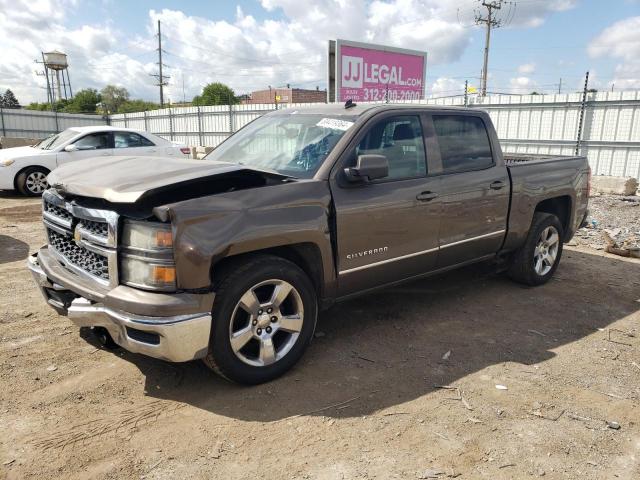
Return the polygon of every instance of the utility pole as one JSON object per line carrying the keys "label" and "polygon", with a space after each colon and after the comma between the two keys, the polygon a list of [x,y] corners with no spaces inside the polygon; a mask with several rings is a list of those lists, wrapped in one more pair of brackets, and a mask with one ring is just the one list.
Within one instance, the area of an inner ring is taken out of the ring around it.
{"label": "utility pole", "polygon": [[168,76],[164,76],[163,73],[162,49],[161,23],[159,19],[157,23],[158,31],[157,35],[158,39],[158,62],[159,70],[158,74],[150,74],[158,79],[158,83],[155,85],[159,87],[160,101],[160,107],[163,108],[164,104],[164,86],[168,86],[167,85],[166,79],[171,78]]}
{"label": "utility pole", "polygon": [[560,78],[559,83],[558,90],[558,94],[561,94],[562,84],[562,78]]}
{"label": "utility pole", "polygon": [[503,0],[489,1],[482,0],[481,5],[487,9],[487,14],[485,18],[479,13],[477,13],[475,21],[477,25],[484,24],[486,25],[486,31],[483,68],[482,72],[481,91],[481,96],[486,96],[487,88],[488,66],[489,53],[491,33],[491,29],[500,27],[503,22],[495,17],[494,10],[500,10],[504,2]]}

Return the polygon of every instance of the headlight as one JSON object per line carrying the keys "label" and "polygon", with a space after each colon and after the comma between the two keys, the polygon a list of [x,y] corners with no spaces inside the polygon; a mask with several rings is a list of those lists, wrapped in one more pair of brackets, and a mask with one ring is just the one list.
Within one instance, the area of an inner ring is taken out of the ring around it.
{"label": "headlight", "polygon": [[0,165],[7,167],[13,164],[16,161],[13,159],[5,159],[1,161],[0,160]]}
{"label": "headlight", "polygon": [[172,234],[170,225],[153,222],[124,221],[122,240],[122,251],[120,265],[120,281],[125,284],[145,289],[168,291],[176,290],[176,274],[172,248]]}

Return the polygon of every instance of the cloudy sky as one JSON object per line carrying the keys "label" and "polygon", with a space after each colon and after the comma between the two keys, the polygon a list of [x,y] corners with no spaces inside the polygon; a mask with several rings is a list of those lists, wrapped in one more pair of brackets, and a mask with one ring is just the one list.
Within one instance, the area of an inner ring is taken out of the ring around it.
{"label": "cloudy sky", "polygon": [[[158,93],[150,74],[157,72],[156,23],[162,21],[165,73],[171,76],[166,95],[173,101],[190,100],[207,82],[222,81],[239,93],[286,84],[305,88],[326,87],[326,40],[342,38],[428,51],[427,94],[443,96],[461,94],[465,79],[477,87],[482,63],[484,32],[472,22],[480,3],[476,0],[188,0],[176,1],[0,0],[0,90],[11,88],[22,103],[46,100],[45,81],[35,73],[41,68],[34,62],[42,51],[58,49],[68,54],[73,90],[90,87],[99,89],[108,83],[126,87],[134,97],[157,101]],[[528,93],[532,91],[555,92],[562,77],[563,92],[579,90],[585,70],[591,71],[592,85],[600,89],[640,89],[640,0],[519,0],[501,10],[504,27],[493,32],[489,88],[493,92]]]}

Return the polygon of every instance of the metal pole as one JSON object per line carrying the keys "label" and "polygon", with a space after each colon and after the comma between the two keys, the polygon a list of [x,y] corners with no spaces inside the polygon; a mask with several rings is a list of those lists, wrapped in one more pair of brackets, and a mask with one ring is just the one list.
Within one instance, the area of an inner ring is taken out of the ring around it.
{"label": "metal pole", "polygon": [[143,113],[144,121],[144,125],[145,131],[148,131],[148,124],[147,111],[144,111]]}
{"label": "metal pole", "polygon": [[0,108],[0,119],[2,124],[2,128],[3,136],[6,136],[6,130],[5,125],[3,108],[1,106]]}
{"label": "metal pole", "polygon": [[160,107],[163,108],[164,104],[164,99],[163,84],[164,82],[163,77],[163,73],[162,54],[161,31],[161,23],[159,19],[157,23],[158,29],[158,41],[159,63],[159,77],[160,99]]}
{"label": "metal pole", "polygon": [[173,123],[173,118],[172,111],[169,107],[168,111],[169,113],[169,119],[170,133],[170,137],[173,142],[174,138]]}
{"label": "metal pole", "polygon": [[60,132],[58,118],[58,114],[57,110],[54,110],[54,114],[56,129],[56,133],[58,133]]}
{"label": "metal pole", "polygon": [[200,106],[197,106],[197,111],[198,129],[199,146],[204,146],[203,143],[202,128],[201,111]]}
{"label": "metal pole", "polygon": [[562,84],[562,78],[560,78],[559,83],[558,94],[561,94]]}
{"label": "metal pole", "polygon": [[234,130],[233,121],[233,107],[231,103],[229,105],[229,130],[230,134],[233,134]]}
{"label": "metal pole", "polygon": [[489,52],[489,48],[491,28],[491,24],[492,20],[491,17],[492,13],[491,8],[488,8],[488,18],[486,26],[486,33],[484,55],[483,71],[482,80],[482,90],[481,92],[483,97],[486,96],[487,86],[487,75]]}
{"label": "metal pole", "polygon": [[43,62],[43,63],[45,70],[45,74],[47,81],[47,87],[48,99],[50,103],[51,107],[51,111],[54,111],[54,105],[53,107],[54,100],[52,94],[49,78],[49,73],[48,68],[45,61],[44,53],[42,52],[41,51]]}
{"label": "metal pole", "polygon": [[579,117],[577,138],[576,142],[575,155],[579,155],[582,136],[584,117],[586,106],[586,101],[588,90],[589,71],[586,71],[585,81]]}
{"label": "metal pole", "polygon": [[73,98],[73,95],[71,86],[69,73],[68,69],[65,69],[66,74],[67,78],[67,81],[69,89],[70,98]]}
{"label": "metal pole", "polygon": [[125,128],[129,127],[128,126],[127,114],[126,113],[122,114],[124,115],[124,120]]}
{"label": "metal pole", "polygon": [[464,100],[464,106],[467,107],[468,105],[468,80],[466,80],[465,83]]}

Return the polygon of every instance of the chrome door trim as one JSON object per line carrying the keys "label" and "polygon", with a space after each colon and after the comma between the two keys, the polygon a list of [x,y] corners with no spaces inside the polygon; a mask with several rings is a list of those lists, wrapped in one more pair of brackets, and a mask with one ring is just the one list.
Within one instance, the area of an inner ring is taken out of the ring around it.
{"label": "chrome door trim", "polygon": [[397,261],[433,252],[446,248],[485,238],[503,234],[507,231],[503,229],[498,231],[493,232],[451,243],[445,245],[430,249],[392,258],[344,270],[339,271],[339,275],[342,275],[366,269]]}

